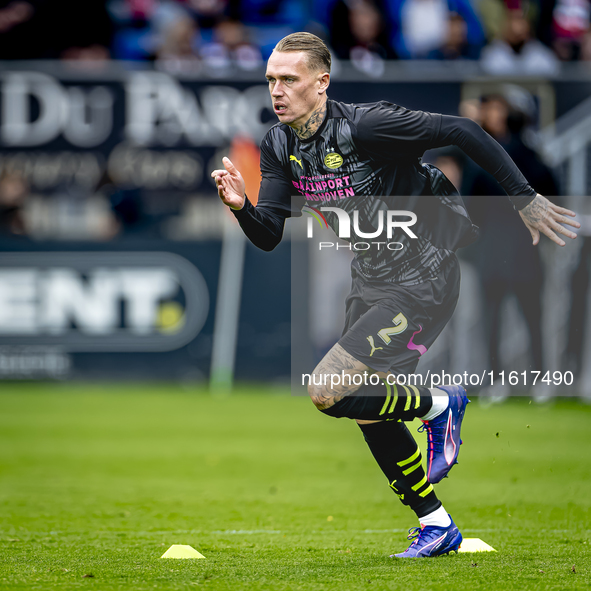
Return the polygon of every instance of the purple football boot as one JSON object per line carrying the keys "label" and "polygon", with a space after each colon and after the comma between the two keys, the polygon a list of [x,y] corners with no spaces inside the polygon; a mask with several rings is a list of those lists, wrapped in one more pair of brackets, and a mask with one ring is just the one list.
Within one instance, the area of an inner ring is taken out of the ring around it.
{"label": "purple football boot", "polygon": [[439,386],[438,388],[446,392],[449,396],[449,406],[443,413],[429,421],[423,421],[423,425],[419,429],[419,433],[426,430],[428,443],[427,452],[427,479],[433,484],[441,481],[456,463],[461,443],[460,432],[466,406],[470,402],[463,387],[459,386]]}
{"label": "purple football boot", "polygon": [[413,541],[406,551],[391,556],[389,557],[406,558],[433,557],[451,553],[452,552],[457,552],[463,539],[462,535],[450,515],[451,523],[448,527],[430,526],[426,526],[411,528],[409,531],[408,539]]}

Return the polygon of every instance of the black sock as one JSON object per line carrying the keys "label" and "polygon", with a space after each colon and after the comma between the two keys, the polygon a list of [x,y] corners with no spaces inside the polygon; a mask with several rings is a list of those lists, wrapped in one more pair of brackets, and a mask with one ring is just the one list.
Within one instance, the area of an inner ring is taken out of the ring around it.
{"label": "black sock", "polygon": [[432,407],[432,397],[428,388],[414,386],[390,385],[382,380],[379,384],[363,386],[353,394],[347,396],[329,408],[321,411],[328,415],[339,418],[344,417],[363,420],[370,420],[399,419],[405,421],[410,421],[415,418],[424,416]]}
{"label": "black sock", "polygon": [[427,478],[418,446],[405,424],[398,421],[383,421],[378,423],[359,425],[366,441],[375,459],[386,476],[391,487],[403,503],[408,506],[421,518],[439,508],[441,504]]}

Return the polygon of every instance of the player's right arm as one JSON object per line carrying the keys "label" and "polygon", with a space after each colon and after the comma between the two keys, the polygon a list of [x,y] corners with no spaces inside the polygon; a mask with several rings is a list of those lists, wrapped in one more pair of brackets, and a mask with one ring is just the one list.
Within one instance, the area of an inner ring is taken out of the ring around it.
{"label": "player's right arm", "polygon": [[281,241],[284,229],[285,219],[291,215],[291,191],[289,181],[274,151],[268,134],[264,139],[261,145],[261,182],[257,207],[252,205],[245,193],[245,184],[240,173],[228,158],[223,159],[225,170],[215,170],[210,174],[215,180],[219,196],[223,203],[229,207],[239,223],[245,234],[254,245],[266,251],[273,250]]}

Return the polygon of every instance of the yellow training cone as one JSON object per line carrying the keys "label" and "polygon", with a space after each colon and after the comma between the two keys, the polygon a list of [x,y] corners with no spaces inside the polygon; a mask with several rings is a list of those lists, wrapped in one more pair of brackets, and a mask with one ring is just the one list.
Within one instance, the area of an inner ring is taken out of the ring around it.
{"label": "yellow training cone", "polygon": [[160,558],[177,559],[204,559],[205,557],[191,546],[189,545],[177,545],[175,544],[170,547]]}
{"label": "yellow training cone", "polygon": [[496,550],[482,540],[478,538],[464,538],[458,551],[466,553],[481,552],[496,552]]}

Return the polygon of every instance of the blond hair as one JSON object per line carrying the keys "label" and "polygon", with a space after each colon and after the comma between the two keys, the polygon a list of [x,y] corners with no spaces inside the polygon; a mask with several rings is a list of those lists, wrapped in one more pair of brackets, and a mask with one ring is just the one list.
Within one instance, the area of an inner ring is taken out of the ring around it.
{"label": "blond hair", "polygon": [[331,65],[331,55],[325,43],[318,36],[305,32],[296,32],[285,37],[275,46],[274,51],[281,52],[305,52],[307,55],[307,60],[308,66],[311,71],[322,71],[330,73]]}

